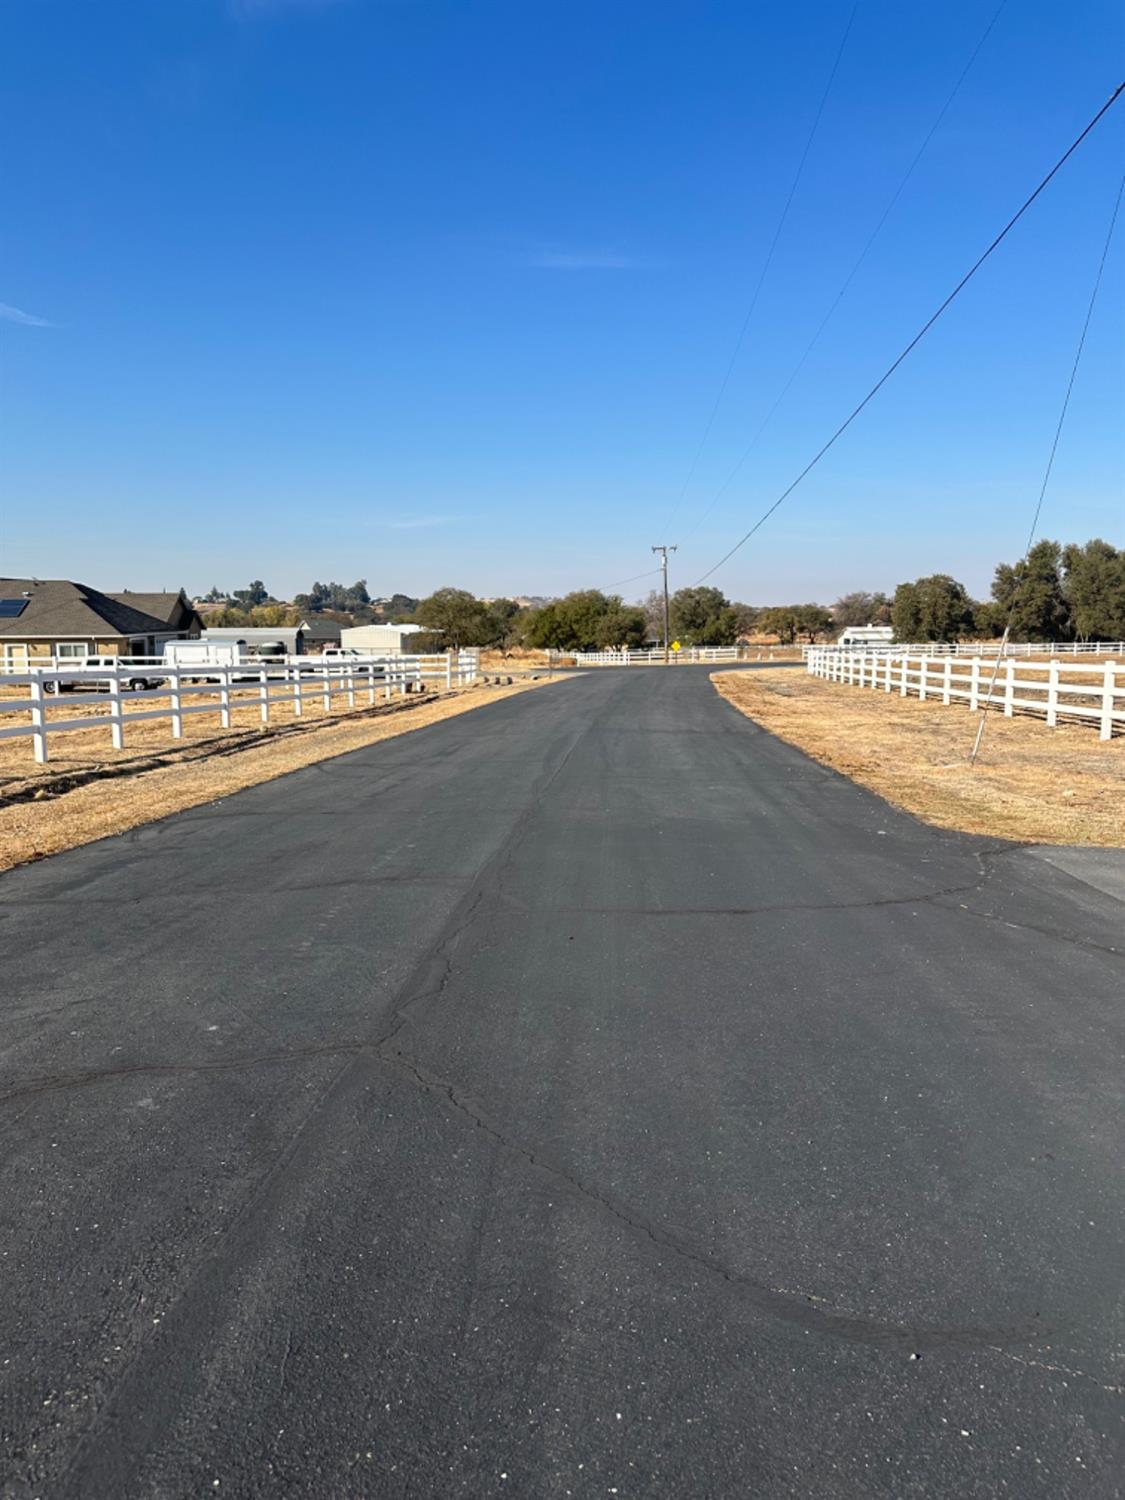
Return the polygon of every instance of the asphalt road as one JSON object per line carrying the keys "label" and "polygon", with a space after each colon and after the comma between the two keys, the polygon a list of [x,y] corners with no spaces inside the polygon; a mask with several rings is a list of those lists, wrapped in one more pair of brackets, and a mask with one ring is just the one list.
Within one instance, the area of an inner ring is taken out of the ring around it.
{"label": "asphalt road", "polygon": [[1123,884],[1113,859],[1036,854],[925,828],[757,729],[715,694],[706,668],[590,672],[0,878],[3,965],[0,1365],[4,1495],[53,1497],[244,1496],[1110,1496],[1123,1491]]}

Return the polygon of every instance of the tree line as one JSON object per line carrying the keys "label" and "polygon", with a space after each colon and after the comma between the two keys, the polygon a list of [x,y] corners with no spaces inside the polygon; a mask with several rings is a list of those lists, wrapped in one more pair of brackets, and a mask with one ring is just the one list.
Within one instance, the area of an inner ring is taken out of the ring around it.
{"label": "tree line", "polygon": [[1018,563],[997,565],[988,602],[973,601],[962,583],[943,573],[902,584],[896,589],[889,616],[897,639],[905,641],[948,641],[999,636],[1008,625],[1014,640],[1031,642],[1125,640],[1125,552],[1100,539],[1063,545],[1048,539],[1035,544]]}
{"label": "tree line", "polygon": [[[842,596],[831,606],[814,603],[756,606],[729,600],[718,588],[699,586],[678,589],[669,600],[670,637],[687,646],[723,646],[754,636],[774,636],[783,644],[832,639],[848,626],[890,625],[899,641],[951,641],[998,636],[1009,622],[1014,641],[1125,640],[1125,551],[1097,538],[1083,544],[1040,541],[1020,562],[996,566],[990,600],[978,601],[950,574],[935,574],[899,584],[892,595],[858,590]],[[419,648],[479,646],[553,648],[562,651],[634,648],[663,639],[663,595],[654,591],[639,605],[598,590],[579,590],[530,610],[506,598],[485,600],[463,589],[445,586],[422,600],[398,593],[387,600],[371,600],[364,579],[351,586],[317,583],[290,604],[278,602],[259,580],[227,596],[215,589],[205,598],[228,606],[208,618],[216,624],[277,626],[295,624],[311,613],[328,613],[349,624],[380,620],[422,625],[428,634],[417,638]]]}
{"label": "tree line", "polygon": [[278,601],[259,578],[244,588],[225,593],[214,586],[202,599],[202,603],[223,605],[221,609],[208,612],[208,622],[217,626],[294,626],[313,613],[326,614],[344,624],[360,624],[378,622],[401,622],[411,618],[419,603],[417,598],[399,592],[386,599],[372,599],[362,578],[352,585],[314,582],[309,591],[296,594],[291,602]]}

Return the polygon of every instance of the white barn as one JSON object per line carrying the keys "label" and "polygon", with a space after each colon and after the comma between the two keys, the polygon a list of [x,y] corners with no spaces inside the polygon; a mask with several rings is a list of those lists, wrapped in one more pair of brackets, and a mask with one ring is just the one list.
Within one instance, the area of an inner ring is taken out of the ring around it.
{"label": "white barn", "polygon": [[424,630],[421,626],[410,624],[396,625],[376,624],[342,628],[340,640],[341,648],[357,650],[364,654],[376,656],[410,654],[409,636]]}

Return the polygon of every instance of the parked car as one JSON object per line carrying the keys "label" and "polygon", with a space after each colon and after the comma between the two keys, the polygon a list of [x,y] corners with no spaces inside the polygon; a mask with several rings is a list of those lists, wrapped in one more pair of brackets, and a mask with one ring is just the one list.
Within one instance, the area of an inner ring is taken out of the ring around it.
{"label": "parked car", "polygon": [[[143,691],[161,686],[166,679],[152,674],[148,668],[134,667],[126,660],[113,656],[90,656],[83,658],[76,658],[68,662],[68,667],[84,669],[72,678],[54,678],[43,683],[45,693],[55,695],[63,691],[72,691],[84,689],[103,692],[109,690],[115,680],[121,680],[121,686],[127,691]],[[91,673],[89,668],[114,668],[114,676],[103,678]],[[122,670],[137,674],[120,679],[115,675]]]}

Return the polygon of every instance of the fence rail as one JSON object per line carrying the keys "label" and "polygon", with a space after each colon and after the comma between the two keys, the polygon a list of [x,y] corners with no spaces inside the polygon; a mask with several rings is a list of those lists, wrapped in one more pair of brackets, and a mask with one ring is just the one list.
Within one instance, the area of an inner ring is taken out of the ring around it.
{"label": "fence rail", "polygon": [[[430,682],[450,688],[476,680],[480,670],[480,651],[468,650],[443,655],[368,657],[329,660],[304,656],[265,660],[248,658],[238,663],[165,663],[159,658],[133,658],[116,667],[80,664],[0,673],[0,739],[31,737],[36,762],[47,763],[51,735],[109,727],[114,749],[124,749],[127,728],[149,720],[168,719],[171,739],[182,739],[184,717],[197,713],[219,713],[221,727],[230,729],[232,709],[257,708],[262,724],[269,724],[272,707],[291,703],[294,718],[302,716],[306,707],[319,704],[325,714],[384,701]],[[105,706],[105,712],[67,718],[52,717],[53,711],[66,707],[60,692],[89,683],[80,696],[83,706]],[[133,690],[129,684],[144,676],[161,679],[157,685]],[[13,724],[1,722],[9,714],[28,714],[27,720]],[[165,705],[133,708],[133,703],[166,699]],[[23,688],[27,696],[5,697],[4,692]]]}
{"label": "fence rail", "polygon": [[[850,646],[826,645],[806,645],[801,647],[802,656],[806,658],[813,652],[839,652],[847,654],[881,655],[940,656],[989,657],[995,659],[1001,652],[1001,642],[989,642],[859,643]],[[1106,656],[1116,658],[1125,657],[1125,642],[1008,642],[1002,654],[1019,658],[1075,656]]]}
{"label": "fence rail", "polygon": [[809,652],[807,663],[809,673],[823,679],[941,703],[966,702],[971,711],[995,705],[1009,718],[1017,713],[1042,717],[1052,727],[1064,720],[1097,726],[1102,741],[1125,729],[1125,665],[1111,660],[1095,663],[1065,662],[1056,658],[1035,661],[979,656],[967,658],[947,654],[937,659],[928,654],[855,651],[821,648]]}
{"label": "fence rail", "polygon": [[[593,666],[604,665],[615,666],[664,664],[665,659],[664,648],[612,650],[593,652],[549,652],[551,659],[573,658],[577,666]],[[672,665],[696,662],[732,662],[754,659],[755,650],[769,650],[773,648],[730,647],[688,647],[669,652],[668,659]]]}

